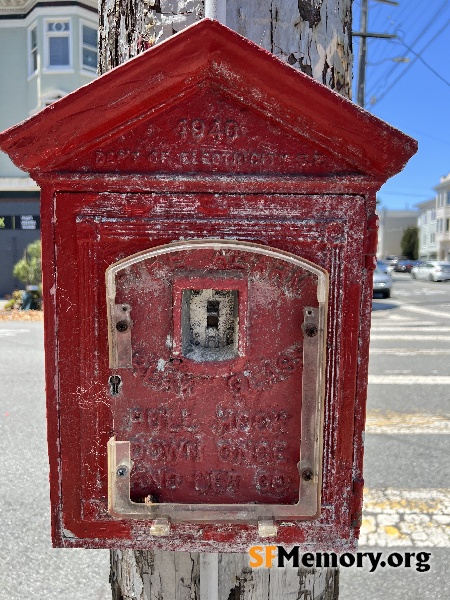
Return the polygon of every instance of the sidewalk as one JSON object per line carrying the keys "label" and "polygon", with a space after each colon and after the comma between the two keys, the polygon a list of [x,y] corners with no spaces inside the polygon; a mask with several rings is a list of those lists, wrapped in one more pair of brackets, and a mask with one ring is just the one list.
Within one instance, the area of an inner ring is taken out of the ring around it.
{"label": "sidewalk", "polygon": [[0,322],[21,321],[43,321],[43,311],[31,310],[4,310],[5,305],[8,301],[2,298],[0,301]]}

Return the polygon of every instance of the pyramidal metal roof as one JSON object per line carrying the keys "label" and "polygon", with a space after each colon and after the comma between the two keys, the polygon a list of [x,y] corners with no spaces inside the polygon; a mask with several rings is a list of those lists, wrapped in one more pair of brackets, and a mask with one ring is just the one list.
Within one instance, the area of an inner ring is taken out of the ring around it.
{"label": "pyramidal metal roof", "polygon": [[281,61],[270,53],[216,21],[204,19],[116,68],[56,102],[25,121],[0,134],[0,149],[9,154],[16,165],[38,179],[40,174],[65,170],[74,163],[82,172],[89,169],[88,155],[96,148],[134,129],[145,120],[163,117],[166,110],[176,104],[186,107],[186,112],[193,98],[207,88],[230,99],[285,131],[293,138],[322,150],[326,155],[345,165],[347,171],[369,176],[382,181],[399,172],[418,148],[415,141],[308,76]]}

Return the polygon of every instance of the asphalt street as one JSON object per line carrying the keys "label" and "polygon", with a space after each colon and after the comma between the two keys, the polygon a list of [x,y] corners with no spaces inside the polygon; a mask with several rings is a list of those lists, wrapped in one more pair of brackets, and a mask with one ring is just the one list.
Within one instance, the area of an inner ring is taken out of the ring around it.
{"label": "asphalt street", "polygon": [[12,322],[0,322],[0,360],[2,375],[0,410],[0,453],[2,465],[2,479],[0,487],[0,514],[2,557],[0,576],[0,600],[106,600],[112,598],[108,582],[109,570],[109,552],[104,550],[56,549],[51,548],[47,450],[45,420],[44,370],[43,351],[43,322]]}
{"label": "asphalt street", "polygon": [[364,465],[365,495],[359,552],[382,552],[384,560],[390,553],[431,553],[428,563],[431,568],[426,572],[419,572],[413,567],[384,567],[372,572],[359,568],[340,569],[340,600],[385,600],[448,599],[450,595],[450,579],[447,574],[450,554],[450,468],[449,464],[450,400],[450,283],[416,282],[407,274],[395,274],[391,299],[375,298],[373,302],[369,372],[369,382]]}
{"label": "asphalt street", "polygon": [[[406,274],[394,275],[394,287],[391,299],[374,299],[373,307],[368,406],[365,452],[365,501],[360,548],[361,552],[382,552],[385,558],[391,553],[431,552],[429,572],[419,572],[413,567],[384,567],[372,572],[354,567],[341,570],[340,600],[375,600],[450,599],[450,580],[448,573],[450,538],[450,473],[449,462],[450,402],[450,283],[415,282]],[[109,563],[108,551],[52,549],[50,540],[43,370],[43,328],[41,322],[0,322],[0,361],[2,368],[0,415],[0,449],[2,460],[2,484],[0,488],[0,514],[2,550],[2,566],[0,578],[0,600],[106,600],[110,598],[108,579]]]}

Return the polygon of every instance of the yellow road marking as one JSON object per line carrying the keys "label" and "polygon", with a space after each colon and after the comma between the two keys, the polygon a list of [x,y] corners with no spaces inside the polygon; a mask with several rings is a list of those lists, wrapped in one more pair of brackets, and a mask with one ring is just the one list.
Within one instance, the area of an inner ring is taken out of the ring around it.
{"label": "yellow road marking", "polygon": [[364,501],[360,540],[360,545],[391,546],[450,547],[450,489],[370,489],[364,488]]}
{"label": "yellow road marking", "polygon": [[366,423],[366,432],[374,434],[403,434],[407,433],[412,434],[450,434],[450,414],[410,413],[402,413],[391,411],[371,411],[367,414]]}

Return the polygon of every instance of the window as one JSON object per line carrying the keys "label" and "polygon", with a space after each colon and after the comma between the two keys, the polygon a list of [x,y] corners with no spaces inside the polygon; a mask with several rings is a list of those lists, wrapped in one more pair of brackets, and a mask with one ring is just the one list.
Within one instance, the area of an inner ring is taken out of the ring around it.
{"label": "window", "polygon": [[436,209],[432,209],[431,212],[431,221],[435,221],[436,219]]}
{"label": "window", "polygon": [[448,232],[450,231],[450,220],[448,217],[446,220],[445,231]]}
{"label": "window", "polygon": [[430,242],[431,244],[435,243],[435,233],[431,233],[430,236]]}
{"label": "window", "polygon": [[45,28],[47,48],[47,55],[46,66],[50,69],[66,69],[71,67],[70,20],[53,20],[45,22]]}
{"label": "window", "polygon": [[447,191],[446,198],[446,204],[449,205],[450,205],[450,190],[448,193]]}
{"label": "window", "polygon": [[28,31],[29,37],[28,36],[29,52],[29,76],[33,75],[38,69],[38,55],[37,32],[37,25],[35,25]]}
{"label": "window", "polygon": [[81,46],[82,60],[81,59],[82,68],[87,71],[96,72],[97,68],[97,29],[81,23],[81,38],[82,42]]}
{"label": "window", "polygon": [[423,224],[426,225],[427,223],[427,215],[426,211],[423,215]]}

